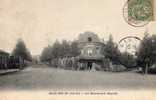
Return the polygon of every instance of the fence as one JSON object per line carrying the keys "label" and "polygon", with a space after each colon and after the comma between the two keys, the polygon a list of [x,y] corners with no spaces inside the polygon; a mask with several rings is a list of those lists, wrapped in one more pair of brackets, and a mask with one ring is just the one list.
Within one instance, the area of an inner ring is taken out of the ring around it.
{"label": "fence", "polygon": [[62,58],[54,59],[50,61],[50,65],[54,67],[66,69],[76,70],[78,67],[78,62],[76,58],[74,57],[64,57],[66,58]]}

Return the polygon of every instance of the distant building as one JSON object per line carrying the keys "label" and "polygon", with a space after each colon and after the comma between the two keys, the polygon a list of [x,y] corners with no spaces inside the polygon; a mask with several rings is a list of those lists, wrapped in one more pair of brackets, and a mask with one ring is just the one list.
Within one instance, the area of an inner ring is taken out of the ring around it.
{"label": "distant building", "polygon": [[2,50],[0,50],[0,69],[6,69],[7,67],[8,59],[9,55],[10,54]]}
{"label": "distant building", "polygon": [[99,38],[95,33],[87,31],[88,32],[85,32],[79,35],[78,40],[79,45],[78,45],[81,51],[80,55],[78,56],[78,60],[81,66],[86,69],[94,69],[95,67],[99,68],[98,67],[100,68],[103,67],[104,63],[104,58],[105,58],[102,52],[104,51],[102,51],[104,46],[104,45],[103,41],[102,43]]}

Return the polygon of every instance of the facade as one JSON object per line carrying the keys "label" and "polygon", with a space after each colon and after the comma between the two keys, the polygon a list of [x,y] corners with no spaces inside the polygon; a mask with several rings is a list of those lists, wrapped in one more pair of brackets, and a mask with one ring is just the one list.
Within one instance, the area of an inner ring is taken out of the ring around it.
{"label": "facade", "polygon": [[6,69],[7,67],[7,66],[9,55],[10,54],[2,50],[0,50],[0,69]]}
{"label": "facade", "polygon": [[79,68],[86,69],[90,69],[88,70],[94,69],[98,69],[99,67],[99,69],[103,67],[104,59],[105,58],[102,52],[103,52],[104,43],[102,43],[97,35],[92,32],[85,32],[81,34],[80,33],[78,40],[79,45],[78,45],[81,51],[80,55],[78,56],[79,66],[82,66]]}
{"label": "facade", "polygon": [[6,69],[15,69],[19,68],[19,69],[23,67],[24,65],[24,59],[20,58],[22,57],[16,56],[10,56],[10,54],[2,50],[0,50],[0,70],[3,69],[3,70]]}

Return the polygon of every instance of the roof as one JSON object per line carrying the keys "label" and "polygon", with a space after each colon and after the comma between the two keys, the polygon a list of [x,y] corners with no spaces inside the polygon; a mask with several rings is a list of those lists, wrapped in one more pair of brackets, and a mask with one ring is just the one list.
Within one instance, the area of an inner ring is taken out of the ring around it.
{"label": "roof", "polygon": [[9,54],[9,53],[2,50],[0,50],[0,55],[4,55],[8,56]]}
{"label": "roof", "polygon": [[89,31],[87,31],[85,32],[80,34],[78,38],[78,42],[80,43],[81,42],[100,42],[100,40],[97,34],[94,33]]}

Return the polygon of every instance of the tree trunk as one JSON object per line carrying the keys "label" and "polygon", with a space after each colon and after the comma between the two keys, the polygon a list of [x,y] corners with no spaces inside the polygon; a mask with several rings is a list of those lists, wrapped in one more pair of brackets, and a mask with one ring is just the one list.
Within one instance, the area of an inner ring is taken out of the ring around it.
{"label": "tree trunk", "polygon": [[148,64],[146,64],[145,71],[146,76],[148,73]]}

